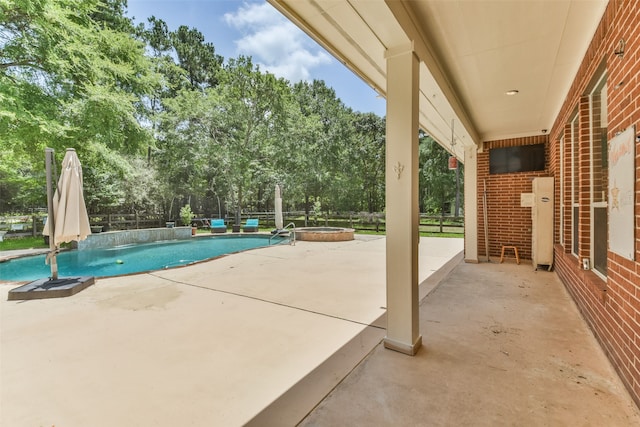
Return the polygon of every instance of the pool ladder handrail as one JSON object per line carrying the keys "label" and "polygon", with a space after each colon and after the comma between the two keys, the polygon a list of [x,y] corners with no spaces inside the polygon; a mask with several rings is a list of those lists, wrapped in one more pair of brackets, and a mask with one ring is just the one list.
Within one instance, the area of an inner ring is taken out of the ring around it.
{"label": "pool ladder handrail", "polygon": [[291,231],[293,237],[291,238],[290,236],[289,244],[291,245],[295,245],[296,238],[295,229],[295,223],[291,222],[290,223],[286,225],[283,229],[279,230],[277,230],[278,232],[271,236],[270,235],[269,241],[269,245],[271,245],[271,241],[272,239],[280,234],[280,232],[288,230],[290,226],[292,226]]}

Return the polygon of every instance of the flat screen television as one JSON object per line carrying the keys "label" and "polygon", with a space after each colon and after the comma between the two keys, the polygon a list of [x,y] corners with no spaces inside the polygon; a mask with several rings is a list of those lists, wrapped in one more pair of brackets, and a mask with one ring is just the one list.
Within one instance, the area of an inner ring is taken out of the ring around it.
{"label": "flat screen television", "polygon": [[545,143],[538,144],[490,149],[489,154],[490,170],[490,174],[498,174],[522,172],[537,171],[545,170]]}

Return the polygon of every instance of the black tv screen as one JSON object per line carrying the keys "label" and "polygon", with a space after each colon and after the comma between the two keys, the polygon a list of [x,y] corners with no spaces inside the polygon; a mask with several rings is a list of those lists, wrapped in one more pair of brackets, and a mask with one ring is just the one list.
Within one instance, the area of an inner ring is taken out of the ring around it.
{"label": "black tv screen", "polygon": [[489,154],[490,170],[490,174],[498,174],[533,171],[541,171],[545,169],[545,143],[540,144],[490,149]]}

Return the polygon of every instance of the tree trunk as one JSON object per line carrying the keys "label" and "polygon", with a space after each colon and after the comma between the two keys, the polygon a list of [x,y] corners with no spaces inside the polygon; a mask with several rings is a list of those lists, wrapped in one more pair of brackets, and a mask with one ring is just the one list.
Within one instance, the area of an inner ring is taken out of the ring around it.
{"label": "tree trunk", "polygon": [[235,215],[235,223],[236,225],[240,225],[241,221],[241,211],[243,191],[242,190],[242,186],[239,186],[238,191],[238,197]]}

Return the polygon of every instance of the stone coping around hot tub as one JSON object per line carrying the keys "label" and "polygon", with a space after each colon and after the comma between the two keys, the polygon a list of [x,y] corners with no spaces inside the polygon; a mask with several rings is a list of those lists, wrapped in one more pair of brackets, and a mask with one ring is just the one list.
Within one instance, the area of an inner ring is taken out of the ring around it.
{"label": "stone coping around hot tub", "polygon": [[333,242],[354,240],[354,229],[350,228],[330,227],[323,227],[304,227],[295,229],[296,236],[296,240],[307,241],[312,241]]}
{"label": "stone coping around hot tub", "polygon": [[77,250],[92,249],[99,249],[131,244],[144,243],[166,240],[177,240],[188,239],[192,237],[192,227],[177,227],[173,228],[155,228],[104,232],[89,235],[85,240],[78,241]]}

